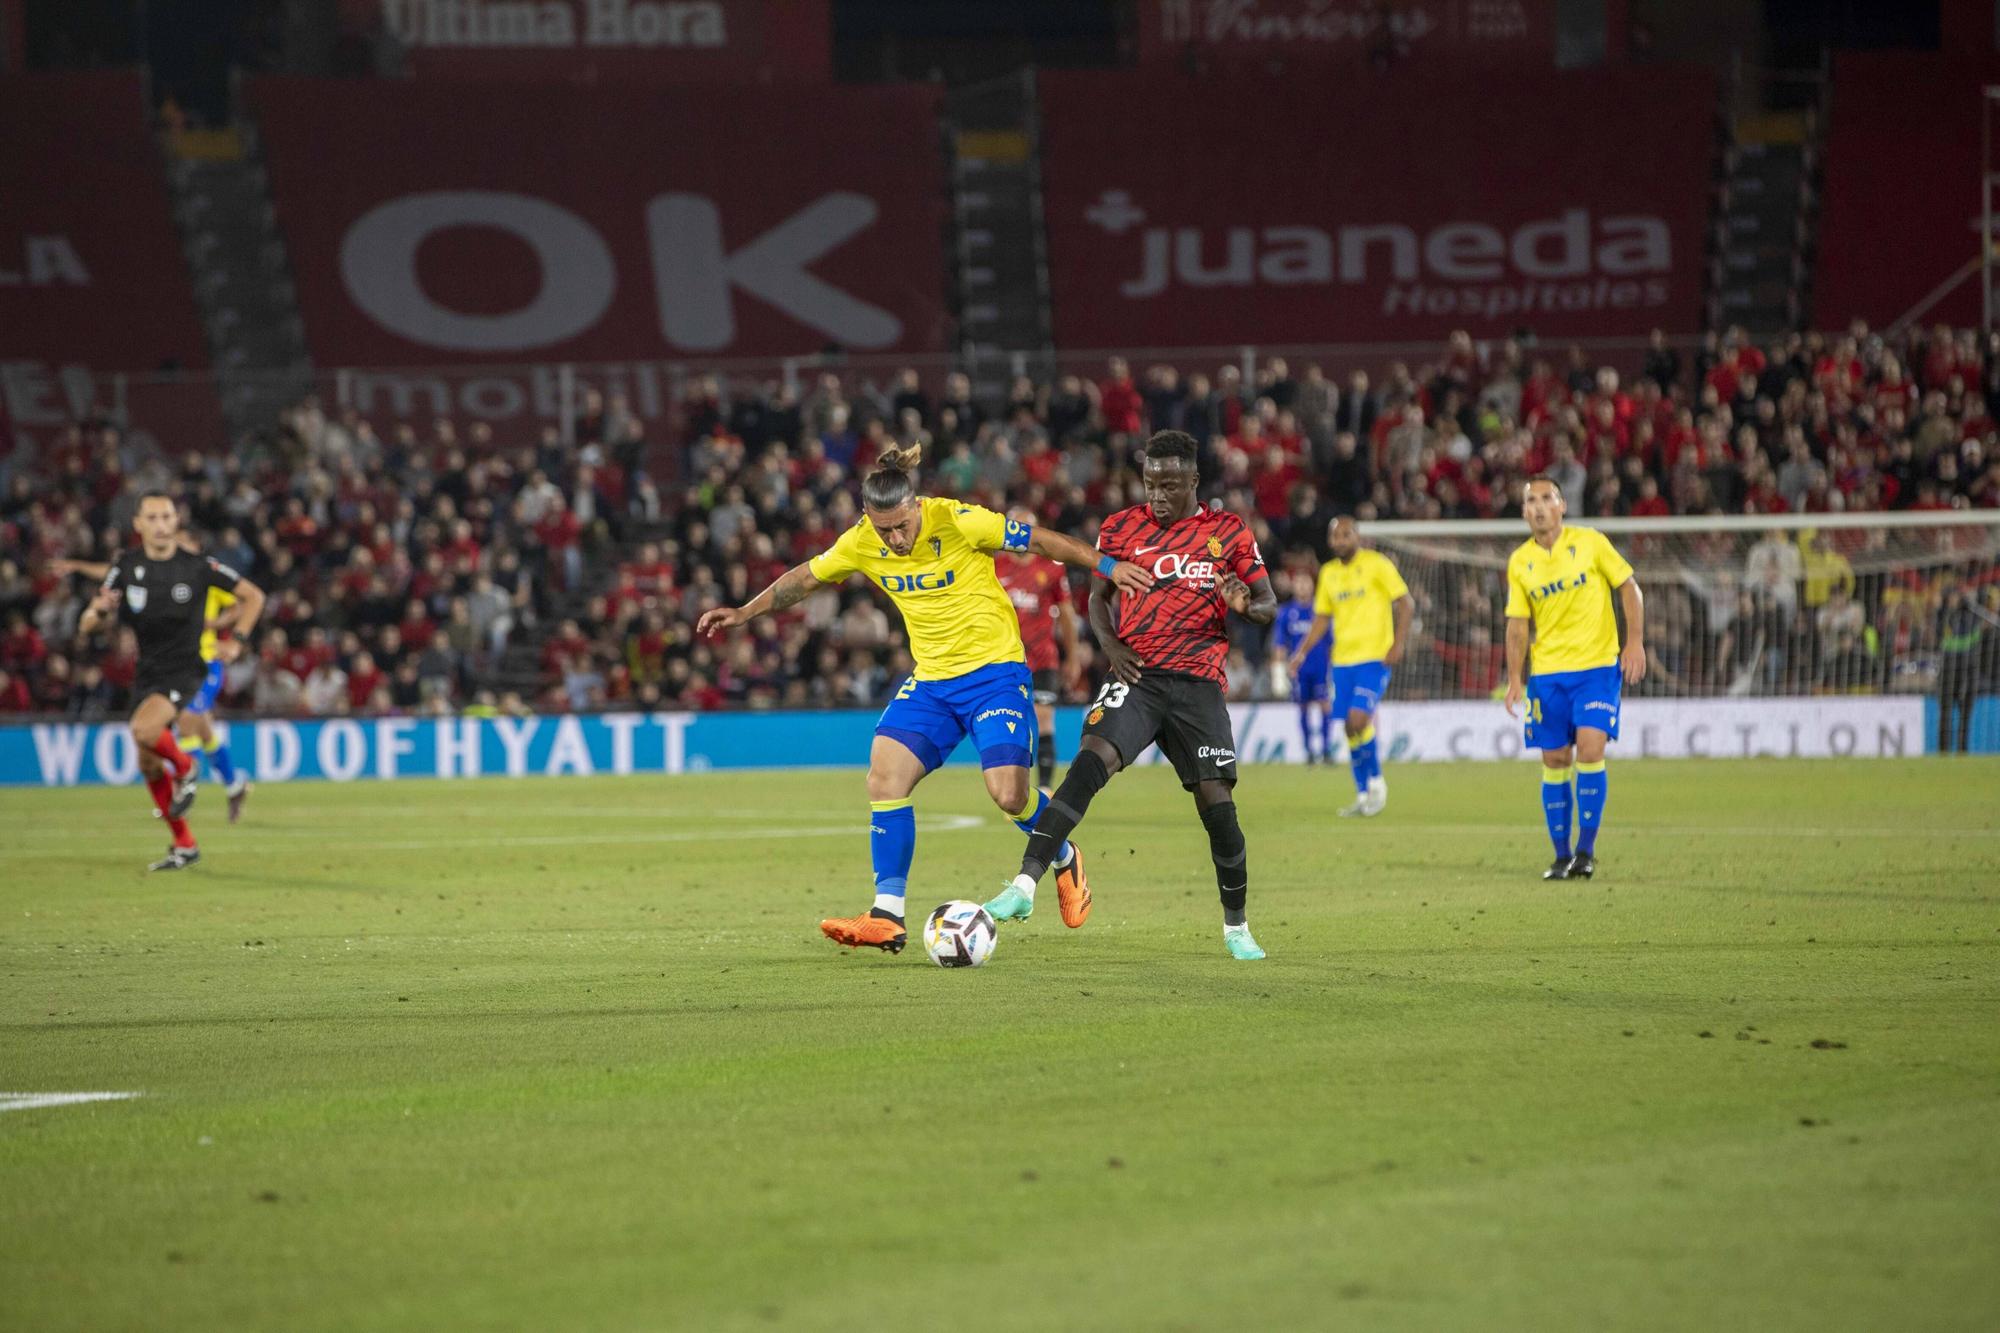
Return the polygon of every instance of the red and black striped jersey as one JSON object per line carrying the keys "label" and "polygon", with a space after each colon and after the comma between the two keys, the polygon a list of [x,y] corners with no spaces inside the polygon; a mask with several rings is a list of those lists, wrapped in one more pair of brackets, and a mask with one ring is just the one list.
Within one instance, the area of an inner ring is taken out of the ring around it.
{"label": "red and black striped jersey", "polygon": [[1097,547],[1105,554],[1140,565],[1154,575],[1156,585],[1144,594],[1118,594],[1117,622],[1118,636],[1138,654],[1146,668],[1197,675],[1226,685],[1225,664],[1228,652],[1227,607],[1219,590],[1219,575],[1228,570],[1249,585],[1267,576],[1254,536],[1236,514],[1205,509],[1169,525],[1161,526],[1144,503],[1111,515],[1101,526]]}

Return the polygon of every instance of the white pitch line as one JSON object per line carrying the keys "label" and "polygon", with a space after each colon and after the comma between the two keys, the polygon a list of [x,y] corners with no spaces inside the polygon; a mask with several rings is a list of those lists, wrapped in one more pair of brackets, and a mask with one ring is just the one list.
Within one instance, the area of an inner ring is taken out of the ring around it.
{"label": "white pitch line", "polygon": [[[766,841],[797,837],[854,836],[860,826],[851,823],[834,826],[772,827],[746,829],[552,835],[529,835],[452,839],[412,839],[385,841],[362,841],[351,844],[358,850],[422,850],[485,846],[504,847],[551,847],[589,845],[628,845],[745,840]],[[919,831],[942,832],[960,831],[983,826],[986,821],[975,816],[937,816],[919,826]],[[287,837],[324,840],[324,834],[295,834]]]}
{"label": "white pitch line", "polygon": [[[486,847],[501,848],[644,845],[744,840],[773,842],[797,837],[857,836],[862,826],[854,822],[838,825],[615,833],[484,836],[382,840],[362,839],[343,844],[352,851],[404,851]],[[987,821],[977,816],[939,815],[919,820],[918,831],[935,833],[963,831],[986,826]],[[263,831],[257,841],[328,842],[324,833]],[[21,854],[28,856],[74,855],[74,848],[24,850]]]}
{"label": "white pitch line", "polygon": [[0,1092],[0,1113],[97,1102],[126,1100],[141,1097],[142,1093],[134,1091],[80,1091],[36,1093]]}

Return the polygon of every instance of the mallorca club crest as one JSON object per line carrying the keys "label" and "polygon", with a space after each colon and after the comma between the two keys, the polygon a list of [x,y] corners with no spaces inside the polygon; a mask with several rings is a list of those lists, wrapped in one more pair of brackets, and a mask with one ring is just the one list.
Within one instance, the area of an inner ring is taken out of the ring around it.
{"label": "mallorca club crest", "polygon": [[1223,555],[1223,546],[1218,537],[1212,536],[1207,541],[1207,548],[1212,558],[1220,559]]}
{"label": "mallorca club crest", "polygon": [[1104,717],[1104,709],[1101,707],[1096,707],[1091,710],[1086,718],[1086,725],[1095,725]]}

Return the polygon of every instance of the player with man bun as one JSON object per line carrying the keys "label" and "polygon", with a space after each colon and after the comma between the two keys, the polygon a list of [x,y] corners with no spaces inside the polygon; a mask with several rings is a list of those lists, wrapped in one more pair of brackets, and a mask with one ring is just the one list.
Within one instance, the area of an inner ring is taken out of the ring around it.
{"label": "player with man bun", "polygon": [[[859,574],[888,594],[903,617],[915,666],[877,722],[867,777],[875,896],[872,908],[859,916],[822,920],[822,933],[839,944],[900,952],[906,944],[905,902],[915,846],[913,790],[969,734],[979,752],[987,791],[997,806],[1026,832],[1035,827],[1049,801],[1030,781],[1035,739],[1031,681],[1016,613],[995,572],[995,552],[1030,552],[1093,571],[1123,592],[1142,593],[1154,581],[1140,567],[1101,554],[1080,541],[953,498],[920,496],[914,479],[921,446],[885,451],[862,485],[863,516],[827,550],[789,570],[742,607],[711,609],[698,620],[698,632],[712,636],[799,604],[812,594]],[[1081,854],[1065,841],[1051,850],[1066,922],[1079,926],[1088,913],[1090,897]]]}

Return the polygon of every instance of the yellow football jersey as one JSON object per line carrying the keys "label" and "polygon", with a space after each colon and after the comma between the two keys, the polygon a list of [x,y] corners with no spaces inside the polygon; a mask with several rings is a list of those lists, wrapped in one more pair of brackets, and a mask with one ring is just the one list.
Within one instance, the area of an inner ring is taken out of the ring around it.
{"label": "yellow football jersey", "polygon": [[994,511],[948,498],[921,497],[922,525],[910,555],[898,556],[886,548],[865,516],[808,565],[822,583],[838,583],[858,571],[888,594],[903,616],[918,681],[948,680],[993,664],[1026,661],[1017,615],[997,576],[991,552],[999,550],[1025,550],[1030,530]]}
{"label": "yellow football jersey", "polygon": [[237,599],[234,594],[220,588],[212,587],[207,591],[204,612],[204,630],[200,640],[199,651],[203,662],[212,662],[216,658],[218,635],[216,630],[207,627],[207,622],[212,621],[228,608],[236,603]]}
{"label": "yellow football jersey", "polygon": [[1408,587],[1393,563],[1377,551],[1360,548],[1349,563],[1330,559],[1320,569],[1313,605],[1314,614],[1331,617],[1332,641],[1331,664],[1343,666],[1384,660],[1394,640],[1393,602],[1408,595]]}
{"label": "yellow football jersey", "polygon": [[1514,551],[1508,562],[1507,618],[1531,618],[1535,630],[1529,671],[1531,675],[1594,669],[1616,664],[1619,650],[1612,592],[1633,576],[1633,568],[1602,534],[1592,529],[1564,526],[1550,551],[1531,538]]}

